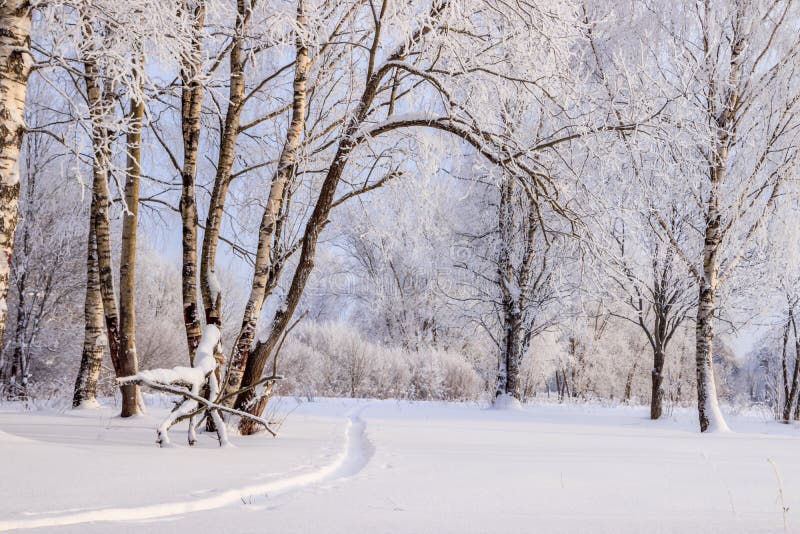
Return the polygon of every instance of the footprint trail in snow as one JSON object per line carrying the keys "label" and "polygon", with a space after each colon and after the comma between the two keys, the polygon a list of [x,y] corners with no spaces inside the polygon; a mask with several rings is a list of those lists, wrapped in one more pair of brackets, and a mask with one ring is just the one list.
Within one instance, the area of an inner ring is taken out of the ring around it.
{"label": "footprint trail in snow", "polygon": [[350,411],[347,416],[344,445],[342,452],[328,464],[314,470],[267,482],[232,489],[222,490],[218,493],[195,499],[131,507],[108,508],[26,519],[0,520],[0,532],[11,530],[73,525],[82,523],[106,521],[111,522],[138,521],[164,518],[189,513],[211,510],[244,502],[251,503],[259,499],[268,498],[298,490],[322,483],[348,478],[358,474],[368,463],[374,450],[366,435],[366,424],[361,417],[362,412],[370,405],[366,404]]}

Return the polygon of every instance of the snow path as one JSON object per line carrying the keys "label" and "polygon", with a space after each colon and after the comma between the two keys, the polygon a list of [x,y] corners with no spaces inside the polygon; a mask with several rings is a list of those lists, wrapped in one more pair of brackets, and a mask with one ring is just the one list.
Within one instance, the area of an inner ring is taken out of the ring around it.
{"label": "snow path", "polygon": [[172,534],[218,532],[261,534],[267,524],[274,532],[348,534],[480,534],[499,532],[566,534],[681,534],[686,532],[768,534],[800,532],[800,457],[800,425],[780,425],[761,412],[726,414],[734,434],[700,435],[694,410],[678,408],[663,421],[650,421],[647,407],[533,404],[514,410],[486,409],[486,405],[386,400],[322,399],[307,402],[287,398],[278,414],[290,413],[278,441],[265,436],[235,437],[236,448],[221,450],[207,434],[192,448],[159,449],[152,445],[153,416],[132,421],[106,417],[112,410],[85,412],[0,412],[0,457],[13,459],[0,464],[0,528],[43,528],[26,532],[73,534]]}
{"label": "snow path", "polygon": [[29,529],[73,525],[92,522],[116,522],[161,519],[188,513],[212,510],[240,503],[252,503],[258,500],[294,491],[318,484],[351,477],[359,473],[367,464],[375,451],[366,434],[366,424],[361,417],[362,412],[370,405],[366,404],[348,411],[343,450],[332,462],[315,470],[267,482],[222,491],[218,494],[196,499],[133,507],[106,508],[61,515],[4,521],[0,520],[0,531]]}

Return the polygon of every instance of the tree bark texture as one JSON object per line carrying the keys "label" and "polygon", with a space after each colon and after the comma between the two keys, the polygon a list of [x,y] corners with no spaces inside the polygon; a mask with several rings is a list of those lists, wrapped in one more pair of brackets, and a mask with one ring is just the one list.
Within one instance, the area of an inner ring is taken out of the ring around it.
{"label": "tree bark texture", "polygon": [[510,248],[513,246],[513,236],[515,220],[512,202],[514,193],[514,180],[506,178],[501,185],[498,213],[499,248],[497,278],[501,294],[502,331],[495,398],[507,394],[519,400],[519,387],[521,311],[519,307],[519,293],[513,289],[516,283]]}
{"label": "tree bark texture", "polygon": [[101,295],[96,246],[94,236],[94,210],[91,210],[87,244],[87,279],[84,309],[84,340],[79,371],[75,383],[72,406],[77,407],[86,404],[91,404],[96,400],[98,380],[104,351],[103,336],[103,304]]}
{"label": "tree bark texture", "polygon": [[200,285],[206,320],[210,324],[221,325],[221,292],[216,281],[215,262],[222,216],[228,188],[231,180],[231,172],[235,154],[235,148],[243,105],[245,84],[245,68],[244,41],[246,24],[250,15],[250,10],[245,4],[245,0],[237,0],[237,18],[234,30],[233,43],[229,57],[230,73],[229,100],[220,142],[215,179],[211,195],[201,251]]}
{"label": "tree bark texture", "polygon": [[[122,376],[132,376],[138,372],[138,360],[135,341],[135,266],[138,212],[141,145],[141,128],[144,106],[142,102],[132,101],[130,105],[130,125],[126,140],[127,154],[125,194],[126,211],[123,215],[121,248],[119,274],[120,292],[119,312],[120,318],[120,355]],[[138,398],[138,386],[134,384],[121,385],[124,398]]]}
{"label": "tree bark texture", "polygon": [[200,116],[202,108],[203,89],[200,73],[202,62],[201,48],[202,44],[201,32],[205,18],[205,4],[203,0],[195,2],[186,1],[185,8],[193,13],[195,24],[192,39],[192,53],[183,63],[181,71],[182,86],[181,107],[181,122],[183,138],[184,156],[182,172],[182,189],[179,206],[182,224],[182,290],[183,312],[190,362],[194,361],[194,355],[201,338],[201,325],[198,313],[197,292],[197,213],[195,199],[195,186],[200,128]]}
{"label": "tree bark texture", "polygon": [[32,62],[30,54],[30,39],[31,17],[28,2],[24,0],[4,0],[0,5],[0,347],[2,343],[7,315],[7,300],[11,258],[18,217],[19,183],[18,161],[25,127],[24,116],[27,82]]}
{"label": "tree bark texture", "polygon": [[[100,285],[106,331],[110,357],[115,369],[116,376],[127,376],[124,370],[130,366],[120,354],[120,338],[118,309],[113,270],[109,217],[109,176],[111,164],[110,134],[105,125],[107,116],[113,113],[114,94],[109,81],[104,81],[101,88],[101,78],[96,65],[90,57],[84,60],[84,78],[92,128],[93,162],[92,206]],[[128,417],[138,413],[136,388],[121,387],[122,402],[121,417]],[[87,37],[87,42],[91,43],[92,21],[84,20],[84,27]]]}

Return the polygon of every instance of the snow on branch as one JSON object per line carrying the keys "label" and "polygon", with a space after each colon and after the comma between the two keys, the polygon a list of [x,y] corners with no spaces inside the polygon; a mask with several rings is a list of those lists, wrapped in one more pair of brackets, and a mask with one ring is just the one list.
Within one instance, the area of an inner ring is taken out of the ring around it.
{"label": "snow on branch", "polygon": [[[277,436],[265,419],[221,404],[217,398],[219,394],[219,386],[215,372],[218,364],[215,354],[221,352],[220,342],[221,336],[219,329],[216,325],[210,324],[203,329],[201,340],[197,348],[193,367],[185,367],[181,366],[170,368],[146,370],[131,376],[118,378],[117,382],[121,385],[134,383],[144,385],[156,390],[180,396],[184,399],[159,426],[157,443],[163,447],[170,444],[168,433],[169,428],[183,418],[189,417],[189,445],[196,443],[195,429],[195,417],[205,411],[213,418],[221,447],[229,444],[225,424],[219,412],[226,412],[252,421],[264,427],[273,436]],[[207,398],[199,393],[207,383]]]}

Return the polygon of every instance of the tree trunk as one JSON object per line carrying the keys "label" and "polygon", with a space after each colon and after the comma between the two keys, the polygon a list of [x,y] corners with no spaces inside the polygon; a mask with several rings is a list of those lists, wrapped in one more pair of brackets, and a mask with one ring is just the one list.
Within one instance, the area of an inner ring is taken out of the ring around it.
{"label": "tree trunk", "polygon": [[797,402],[798,392],[798,382],[800,378],[800,337],[799,339],[794,315],[791,309],[788,316],[793,329],[795,341],[795,358],[790,390],[784,404],[783,419],[784,422],[788,422],[791,420],[793,408]]}
{"label": "tree trunk", "polygon": [[660,419],[663,413],[663,400],[664,396],[663,383],[663,374],[665,359],[664,348],[658,347],[654,349],[654,359],[653,368],[651,372],[652,386],[651,392],[650,415],[651,420],[655,420]]}
{"label": "tree trunk", "polygon": [[[110,356],[117,376],[126,376],[125,371],[129,366],[123,362],[119,349],[120,341],[118,309],[114,284],[109,220],[109,193],[108,186],[110,167],[110,136],[105,125],[107,115],[113,113],[113,102],[114,96],[109,80],[104,81],[105,86],[101,92],[100,77],[96,65],[90,60],[84,60],[87,99],[92,124],[93,164],[93,193],[92,206],[101,295]],[[126,387],[121,389],[122,399],[121,417],[128,417],[138,413],[138,406],[135,388]],[[88,33],[92,32],[91,21],[85,20],[84,31]]]}
{"label": "tree trunk", "polygon": [[[130,125],[126,140],[127,154],[125,196],[127,211],[123,214],[122,243],[119,272],[120,294],[119,312],[120,318],[120,352],[122,376],[130,376],[138,373],[138,361],[135,340],[135,264],[137,233],[141,144],[141,127],[144,106],[142,102],[132,101],[130,105]],[[135,383],[121,386],[124,398],[138,399],[138,387]]]}
{"label": "tree trunk", "polygon": [[498,229],[500,244],[498,259],[497,279],[501,294],[501,301],[503,326],[495,399],[508,394],[518,400],[520,396],[519,387],[520,342],[521,332],[521,311],[519,307],[519,289],[514,290],[516,285],[515,274],[511,259],[511,251],[515,221],[513,206],[514,182],[511,177],[505,177],[500,189],[500,199],[498,209]]}
{"label": "tree trunk", "polygon": [[76,407],[93,404],[96,400],[98,380],[104,351],[104,346],[102,341],[103,327],[103,305],[100,290],[100,284],[94,233],[95,235],[95,209],[91,210],[87,244],[87,279],[84,312],[85,327],[84,332],[84,341],[79,370],[75,383],[72,406]]}
{"label": "tree trunk", "polygon": [[639,362],[635,361],[626,379],[625,389],[624,391],[623,400],[625,403],[629,403],[632,396],[632,392],[633,382]]}
{"label": "tree trunk", "polygon": [[[260,379],[263,369],[288,325],[298,305],[309,276],[314,266],[314,258],[319,235],[326,224],[334,200],[334,196],[351,153],[358,143],[356,134],[367,116],[377,93],[386,70],[380,69],[376,71],[369,67],[363,92],[357,106],[340,137],[336,151],[329,165],[313,210],[306,223],[303,234],[298,262],[289,289],[282,305],[274,315],[266,341],[256,346],[254,357],[247,357],[242,383],[243,387],[252,385]],[[265,395],[257,399],[254,390],[249,390],[238,395],[235,405],[252,414],[261,414],[269,397]],[[408,52],[407,44],[402,44],[396,51],[387,57],[391,60],[401,60]],[[242,420],[239,429],[242,434],[251,434],[257,430],[257,426],[246,420]],[[444,4],[436,3],[430,12],[433,20],[442,13]],[[422,37],[434,28],[429,22],[417,33]],[[297,48],[299,54],[304,45],[298,36]],[[370,58],[370,65],[374,65],[374,51]],[[298,98],[294,99],[294,105],[298,105]],[[302,2],[298,7],[299,12],[302,8]],[[298,13],[298,22],[302,14]]]}
{"label": "tree trunk", "polygon": [[[296,55],[293,88],[293,102],[291,119],[285,142],[271,186],[259,229],[259,237],[251,291],[245,309],[241,328],[229,364],[223,395],[231,394],[240,388],[254,338],[258,319],[261,311],[271,273],[275,268],[280,252],[274,249],[273,237],[278,226],[286,185],[291,179],[305,123],[308,69],[310,65],[307,46],[299,36],[296,42]],[[299,28],[305,27],[305,18],[299,6],[297,20]]]}
{"label": "tree trunk", "polygon": [[221,222],[235,154],[235,146],[239,131],[240,118],[243,106],[245,83],[244,73],[246,60],[244,53],[245,26],[250,14],[243,0],[237,0],[237,17],[229,60],[230,66],[230,76],[229,99],[220,144],[214,184],[211,195],[202,246],[200,287],[207,323],[221,325],[221,293],[216,277],[215,261]]}
{"label": "tree trunk", "polygon": [[[714,301],[719,281],[720,260],[719,256],[723,238],[722,223],[720,209],[720,194],[726,178],[727,160],[736,132],[735,115],[740,95],[739,76],[741,52],[747,47],[738,34],[740,18],[743,10],[739,9],[736,14],[734,37],[729,43],[731,54],[729,62],[728,87],[720,94],[716,85],[712,82],[708,88],[708,126],[713,135],[710,145],[710,163],[708,179],[709,191],[705,207],[705,221],[702,269],[698,277],[699,293],[696,324],[696,378],[699,422],[701,432],[729,430],[720,410],[715,384],[713,365],[713,325]],[[706,53],[711,53],[707,39],[704,43]]]}
{"label": "tree trunk", "polygon": [[[721,224],[721,217],[719,209],[719,189],[724,181],[724,174],[727,151],[721,148],[715,152],[715,163],[710,172],[710,181],[711,187],[706,207],[707,207],[703,253],[702,276],[699,282],[699,293],[696,320],[696,378],[699,422],[701,432],[712,431],[727,431],[728,427],[720,411],[715,384],[713,365],[713,324],[714,302],[718,281],[719,262],[718,255],[722,239]],[[718,141],[718,147],[726,147],[725,133],[719,133],[723,138]]]}
{"label": "tree trunk", "polygon": [[192,11],[195,23],[193,30],[191,56],[183,63],[181,71],[182,85],[181,112],[181,123],[183,136],[184,154],[182,173],[182,191],[179,205],[182,223],[182,288],[183,314],[190,360],[193,364],[194,355],[202,334],[197,305],[197,214],[195,200],[195,184],[200,128],[200,116],[202,108],[202,84],[199,78],[202,61],[201,49],[202,43],[201,30],[204,24],[205,12],[205,2],[200,0],[192,8],[187,0],[186,7]]}
{"label": "tree trunk", "polygon": [[[25,298],[28,288],[28,270],[23,264],[22,268],[14,269],[15,288],[18,296],[16,311],[16,325],[14,333],[13,350],[10,368],[8,373],[7,382],[10,387],[7,392],[7,398],[26,399],[28,395],[27,388],[27,360],[26,341],[30,317],[34,313],[35,295],[33,298],[34,302],[28,307]],[[25,259],[30,253],[30,224],[24,224],[21,240],[16,241],[15,250],[18,255],[22,253]],[[34,197],[35,185],[35,175],[26,176],[29,200]],[[0,377],[0,386],[7,381],[5,377]],[[0,353],[2,353],[3,345],[0,339]],[[3,373],[2,364],[0,362],[0,373]],[[10,331],[6,331],[7,336]]]}
{"label": "tree trunk", "polygon": [[[797,402],[794,407],[793,418],[793,420],[800,420],[800,402]],[[796,359],[800,359],[800,355],[798,355]],[[800,347],[796,347],[799,349],[800,351]]]}
{"label": "tree trunk", "polygon": [[509,395],[520,401],[520,366],[522,357],[521,350],[522,346],[521,339],[522,331],[520,313],[518,307],[518,303],[512,300],[508,300],[504,297],[502,304],[503,326],[495,398],[505,395]]}
{"label": "tree trunk", "polygon": [[[784,411],[789,399],[789,385],[787,359],[787,346],[791,322],[787,320],[783,334],[783,340],[781,358],[781,371]],[[778,389],[776,386],[776,404],[779,403]],[[776,412],[779,410],[776,407]],[[778,417],[777,412],[775,417]]]}
{"label": "tree trunk", "polygon": [[32,62],[30,55],[30,34],[31,18],[28,2],[24,0],[5,0],[0,3],[0,348],[2,343],[7,315],[7,299],[11,259],[14,236],[18,218],[19,181],[18,162],[24,130],[24,111],[27,82]]}
{"label": "tree trunk", "polygon": [[703,280],[700,285],[700,292],[696,323],[696,373],[697,385],[698,413],[701,432],[712,431],[727,431],[728,427],[720,411],[716,390],[713,367],[713,324],[714,290]]}
{"label": "tree trunk", "polygon": [[12,355],[10,372],[8,378],[8,382],[11,387],[7,395],[9,398],[22,400],[28,398],[27,385],[27,361],[25,352],[23,348],[25,344],[26,333],[28,329],[29,313],[25,308],[23,299],[25,294],[27,273],[24,270],[16,276],[17,280],[16,286],[18,291],[19,301],[17,308],[16,327],[14,334],[14,349]]}

